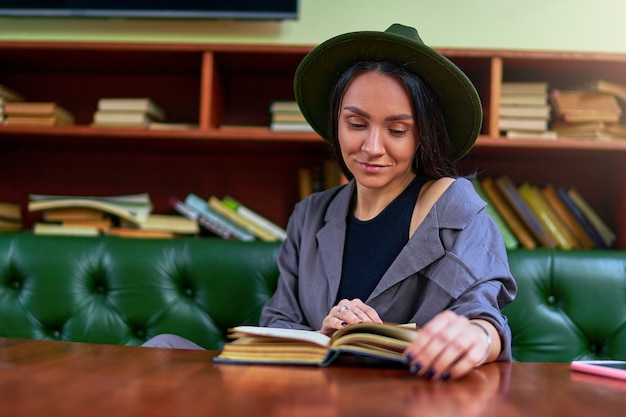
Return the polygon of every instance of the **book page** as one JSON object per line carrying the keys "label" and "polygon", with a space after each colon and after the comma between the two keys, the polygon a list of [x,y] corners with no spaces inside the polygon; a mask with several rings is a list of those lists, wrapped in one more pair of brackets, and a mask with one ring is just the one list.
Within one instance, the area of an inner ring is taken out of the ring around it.
{"label": "book page", "polygon": [[232,329],[231,335],[235,337],[242,335],[260,336],[265,337],[280,338],[307,342],[326,347],[329,345],[330,339],[329,337],[316,331],[295,329],[273,328],[267,327],[245,326],[237,326]]}

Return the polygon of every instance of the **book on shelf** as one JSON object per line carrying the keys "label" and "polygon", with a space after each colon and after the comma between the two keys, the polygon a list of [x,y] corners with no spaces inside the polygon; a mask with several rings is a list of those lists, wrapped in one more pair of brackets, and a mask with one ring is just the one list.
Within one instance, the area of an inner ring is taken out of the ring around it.
{"label": "book on shelf", "polygon": [[22,225],[21,221],[9,220],[1,218],[0,219],[0,233],[7,232],[16,232],[22,229]]}
{"label": "book on shelf", "polygon": [[189,193],[185,199],[184,203],[196,210],[205,217],[209,218],[212,221],[221,224],[223,228],[227,229],[230,233],[238,239],[244,241],[251,241],[255,240],[255,235],[222,215],[209,206],[208,201],[193,193]]}
{"label": "book on shelf", "polygon": [[619,123],[611,123],[600,121],[582,122],[576,123],[560,121],[554,121],[552,129],[556,132],[559,137],[579,138],[605,140],[616,138],[626,138],[626,125]]}
{"label": "book on shelf", "polygon": [[148,115],[139,111],[129,111],[125,112],[119,111],[109,111],[97,110],[93,116],[93,125],[100,126],[129,126],[146,127],[154,120]]}
{"label": "book on shelf", "polygon": [[515,130],[530,131],[543,132],[548,130],[548,120],[541,118],[526,118],[504,117],[500,117],[498,120],[498,128],[502,131]]}
{"label": "book on shelf", "polygon": [[270,113],[287,112],[302,113],[296,101],[277,100],[272,102],[270,106]]}
{"label": "book on shelf", "polygon": [[526,139],[551,140],[557,140],[558,136],[557,132],[553,130],[538,131],[534,131],[520,130],[515,129],[513,130],[506,130],[505,137],[512,140],[519,139],[523,140]]}
{"label": "book on shelf", "polygon": [[579,90],[587,90],[611,94],[622,101],[622,102],[626,102],[626,85],[624,84],[614,82],[603,79],[597,79],[583,84],[576,87],[575,88]]}
{"label": "book on shelf", "polygon": [[501,87],[501,95],[522,94],[543,95],[545,98],[545,95],[548,90],[548,86],[549,86],[547,81],[511,81],[507,82],[502,82]]}
{"label": "book on shelf", "polygon": [[100,220],[106,218],[107,214],[99,210],[85,207],[64,207],[60,208],[48,209],[43,211],[43,217],[45,221],[49,221],[82,220]]}
{"label": "book on shelf", "polygon": [[6,85],[0,83],[0,106],[7,102],[20,102],[25,100],[24,95],[12,88]]}
{"label": "book on shelf", "polygon": [[4,120],[4,126],[51,126],[72,125],[74,121],[54,116],[7,116]]}
{"label": "book on shelf", "polygon": [[157,130],[190,130],[199,128],[198,124],[190,123],[186,123],[164,122],[159,122],[151,121],[148,126],[150,129]]}
{"label": "book on shelf", "polygon": [[273,112],[271,118],[272,122],[277,123],[285,122],[286,123],[308,123],[304,116],[301,112],[294,112],[288,111],[290,112]]}
{"label": "book on shelf", "polygon": [[272,122],[270,125],[270,129],[274,131],[279,131],[300,132],[313,132],[313,128],[306,122]]}
{"label": "book on shelf", "polygon": [[97,105],[98,111],[108,111],[120,113],[125,112],[143,113],[151,119],[161,121],[166,119],[166,114],[163,108],[150,98],[145,97],[135,98],[104,97],[99,99]]}
{"label": "book on shelf", "polygon": [[21,126],[30,125],[43,126],[66,125],[70,125],[74,124],[74,116],[67,110],[56,103],[52,102],[7,102],[4,106],[4,113],[5,117],[4,124],[8,126]]}
{"label": "book on shelf", "polygon": [[611,94],[586,90],[580,91],[553,89],[550,93],[550,100],[556,119],[568,122],[587,122],[592,121],[615,122],[619,122],[622,114],[622,110],[615,96]]}
{"label": "book on shelf", "polygon": [[225,239],[237,239],[245,241],[250,241],[255,240],[254,234],[234,223],[217,212],[208,205],[207,201],[195,194],[191,193],[183,200],[179,200],[177,197],[171,196],[168,202],[178,213],[191,219],[197,221],[200,226],[214,234]]}
{"label": "book on shelf", "polygon": [[577,244],[569,233],[555,216],[553,212],[543,199],[536,186],[525,182],[518,186],[519,193],[546,229],[552,236],[560,249],[569,250],[576,248]]}
{"label": "book on shelf", "polygon": [[162,232],[170,234],[171,236],[188,235],[197,235],[199,232],[199,225],[197,221],[180,214],[150,214],[144,222],[140,224],[134,224],[123,220],[120,225],[121,226],[126,229],[132,229],[138,231],[153,232],[156,236],[157,232]]}
{"label": "book on shelf", "polygon": [[500,97],[500,106],[516,105],[531,106],[542,106],[548,103],[548,92],[536,94],[515,93],[507,94],[502,94]]}
{"label": "book on shelf", "polygon": [[0,232],[8,232],[17,231],[22,228],[22,222],[21,207],[19,204],[7,202],[0,202]]}
{"label": "book on shelf", "polygon": [[[94,227],[98,229],[102,234],[108,234],[113,227],[113,219],[106,217],[99,219],[64,219],[57,222],[64,226],[85,226]],[[52,221],[48,223],[53,223]]]}
{"label": "book on shelf", "polygon": [[264,228],[274,235],[279,240],[285,240],[287,235],[286,230],[270,220],[254,211],[232,197],[230,196],[223,196],[222,202],[233,210],[240,214],[243,217],[254,223]]}
{"label": "book on shelf", "polygon": [[489,177],[485,177],[480,182],[481,186],[498,213],[501,215],[521,245],[527,249],[532,249],[537,246],[537,242],[525,225],[515,212],[513,208],[500,192],[493,178]]}
{"label": "book on shelf", "polygon": [[126,238],[143,238],[168,239],[176,237],[176,234],[172,232],[161,230],[148,230],[135,228],[123,227],[114,227],[110,229],[109,234],[115,236]]}
{"label": "book on shelf", "polygon": [[0,219],[21,221],[21,206],[16,203],[4,202],[0,201]]}
{"label": "book on shelf", "polygon": [[355,365],[406,366],[403,352],[420,332],[415,325],[405,325],[361,323],[351,325],[337,331],[330,337],[316,331],[305,330],[247,326],[238,326],[230,329],[229,334],[233,340],[226,344],[214,361],[220,363],[242,363],[326,366],[338,363],[349,363]]}
{"label": "book on shelf", "polygon": [[84,225],[80,226],[69,226],[61,224],[36,222],[33,226],[33,233],[37,235],[45,235],[68,236],[100,236],[100,231],[97,227]]}
{"label": "book on shelf", "polygon": [[140,194],[135,194],[115,196],[72,196],[50,195],[31,194],[29,197],[28,210],[31,212],[63,208],[87,208],[101,211],[125,220],[129,221],[134,224],[139,224],[145,221],[151,212],[153,207],[149,195],[145,193]]}
{"label": "book on shelf", "polygon": [[601,237],[606,247],[609,248],[613,246],[617,239],[616,235],[613,231],[603,220],[594,209],[578,191],[575,187],[572,187],[567,190],[567,193],[571,199],[578,207]]}
{"label": "book on shelf", "polygon": [[198,210],[191,206],[190,206],[183,201],[174,196],[171,196],[168,201],[169,205],[178,213],[198,223],[200,227],[210,232],[219,237],[226,239],[238,239],[222,222],[213,218],[210,218],[204,215]]}
{"label": "book on shelf", "polygon": [[473,177],[471,181],[477,193],[487,204],[485,209],[489,216],[491,217],[498,228],[503,238],[503,240],[507,249],[515,249],[519,247],[519,242],[512,231],[489,198],[485,192],[477,177]]}
{"label": "book on shelf", "polygon": [[535,106],[507,105],[500,106],[499,113],[500,117],[513,118],[528,118],[544,120],[550,120],[551,106],[547,105]]}
{"label": "book on shelf", "polygon": [[269,242],[278,240],[274,234],[252,221],[242,216],[236,211],[233,210],[216,196],[209,196],[208,203],[209,207],[233,222],[252,233],[258,239]]}
{"label": "book on shelf", "polygon": [[608,248],[600,235],[585,215],[570,197],[566,189],[561,187],[557,187],[556,191],[559,197],[571,214],[575,217],[577,221],[584,229],[587,234],[594,242],[594,247],[604,249]]}
{"label": "book on shelf", "polygon": [[551,184],[547,184],[540,190],[550,205],[570,231],[578,243],[578,246],[585,249],[591,249],[595,247],[595,245],[593,241],[582,226],[570,211],[558,195],[555,187]]}
{"label": "book on shelf", "polygon": [[557,243],[552,236],[540,221],[519,193],[517,188],[511,179],[503,175],[495,179],[495,182],[502,194],[536,240],[543,246],[550,248],[555,248]]}

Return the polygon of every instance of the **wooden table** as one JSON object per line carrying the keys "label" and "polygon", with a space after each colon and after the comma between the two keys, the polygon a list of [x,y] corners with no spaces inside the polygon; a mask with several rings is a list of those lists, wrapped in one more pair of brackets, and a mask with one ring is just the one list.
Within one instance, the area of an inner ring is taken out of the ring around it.
{"label": "wooden table", "polygon": [[211,363],[215,352],[174,350],[58,342],[0,339],[0,416],[151,416],[212,416],[229,417],[270,416],[274,417],[405,416],[499,416],[569,416],[626,416],[626,382],[570,372],[567,364],[532,363],[502,363],[486,365],[459,381],[434,382],[422,380],[402,370],[337,367],[321,368],[312,367],[221,365]]}

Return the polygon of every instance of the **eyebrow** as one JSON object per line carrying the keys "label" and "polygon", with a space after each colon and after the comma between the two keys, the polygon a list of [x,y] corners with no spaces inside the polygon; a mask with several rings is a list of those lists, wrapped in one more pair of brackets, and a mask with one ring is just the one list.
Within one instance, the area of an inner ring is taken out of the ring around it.
{"label": "eyebrow", "polygon": [[[361,116],[368,118],[371,116],[366,112],[362,110],[355,106],[346,106],[342,108],[344,109],[343,110],[349,111]],[[413,116],[409,114],[398,114],[400,115],[395,115],[389,116],[385,118],[386,121],[407,120],[412,120]]]}

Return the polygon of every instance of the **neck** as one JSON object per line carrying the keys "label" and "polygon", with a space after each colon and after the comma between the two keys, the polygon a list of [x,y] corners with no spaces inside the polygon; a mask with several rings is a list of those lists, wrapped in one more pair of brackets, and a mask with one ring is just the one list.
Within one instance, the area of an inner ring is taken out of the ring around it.
{"label": "neck", "polygon": [[397,196],[401,194],[408,185],[414,179],[416,175],[412,173],[411,174],[391,186],[380,188],[369,188],[364,186],[357,182],[356,187],[356,193],[353,211],[354,216],[358,219],[364,221],[372,219],[385,209]]}

